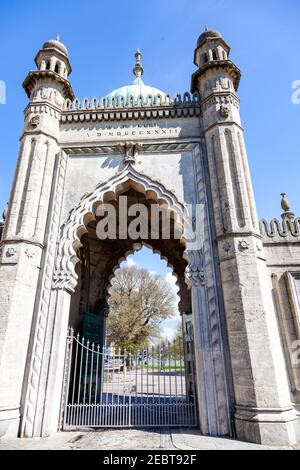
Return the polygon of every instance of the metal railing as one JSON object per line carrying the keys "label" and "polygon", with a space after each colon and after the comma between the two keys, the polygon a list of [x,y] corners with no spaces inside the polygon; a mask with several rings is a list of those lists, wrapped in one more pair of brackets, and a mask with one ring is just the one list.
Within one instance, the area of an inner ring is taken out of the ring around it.
{"label": "metal railing", "polygon": [[82,338],[70,329],[67,339],[64,388],[62,403],[62,429],[80,429],[88,427],[182,427],[192,427],[197,425],[196,400],[194,394],[186,391],[190,388],[186,382],[184,353],[182,341],[166,342],[134,352],[127,350],[122,351],[113,347],[103,348]]}

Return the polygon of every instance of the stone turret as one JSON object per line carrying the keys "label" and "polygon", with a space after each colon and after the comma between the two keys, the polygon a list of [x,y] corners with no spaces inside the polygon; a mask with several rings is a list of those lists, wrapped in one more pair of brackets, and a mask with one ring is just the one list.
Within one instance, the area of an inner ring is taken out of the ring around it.
{"label": "stone turret", "polygon": [[29,98],[33,98],[32,94],[36,88],[36,85],[40,83],[48,83],[54,85],[55,90],[59,88],[63,97],[73,99],[74,95],[72,88],[68,80],[68,77],[72,71],[66,47],[58,39],[46,41],[37,54],[35,60],[38,70],[30,71],[25,80],[23,86]]}
{"label": "stone turret", "polygon": [[[71,68],[66,47],[58,39],[46,41],[34,59],[38,69],[30,71],[24,81],[23,86],[30,101],[25,109],[24,129],[21,139],[19,162],[19,171],[25,178],[26,174],[25,168],[29,161],[32,170],[29,180],[23,180],[18,174],[18,181],[12,192],[8,217],[7,232],[8,239],[14,236],[34,237],[42,244],[45,225],[44,214],[40,218],[33,230],[32,221],[37,210],[40,194],[47,199],[44,200],[49,202],[50,192],[50,186],[55,159],[58,151],[59,125],[62,108],[65,100],[74,98],[74,94],[70,83],[67,78],[71,72]],[[45,179],[40,177],[45,173]]]}
{"label": "stone turret", "polygon": [[[51,105],[53,111],[60,111],[66,99],[74,100],[74,94],[68,78],[72,70],[67,49],[58,39],[53,39],[46,42],[36,55],[35,60],[37,70],[30,71],[24,81],[23,85],[31,104],[37,104],[42,102]],[[32,114],[36,110],[29,107],[25,111],[25,123],[34,128],[38,127],[39,121],[44,121],[42,114],[39,118]],[[56,119],[58,114],[54,113]],[[46,126],[50,123],[48,119]],[[57,131],[57,124],[55,129],[52,130]]]}
{"label": "stone turret", "polygon": [[[15,433],[19,426],[19,412],[21,400],[21,393],[31,327],[36,309],[41,309],[41,299],[36,298],[36,286],[44,275],[41,270],[41,260],[49,257],[49,236],[54,234],[46,227],[53,216],[55,195],[52,191],[52,185],[56,180],[63,156],[58,143],[61,112],[65,99],[75,97],[68,79],[71,68],[66,47],[56,39],[46,42],[35,58],[37,69],[29,72],[23,84],[29,100],[24,112],[24,129],[20,139],[19,158],[1,242],[1,263],[0,283],[6,300],[0,304],[0,317],[4,318],[2,326],[2,334],[0,340],[0,353],[2,357],[0,372],[3,378],[1,386],[1,407],[5,410],[0,415],[0,435],[4,433]],[[3,341],[7,337],[15,338],[15,347],[13,360],[8,351],[8,342]],[[33,430],[27,428],[24,435],[32,435]],[[9,268],[9,277],[5,272]],[[29,379],[34,383],[34,376]],[[19,331],[22,337],[17,337]]]}
{"label": "stone turret", "polygon": [[265,261],[247,159],[239,111],[240,103],[236,94],[240,79],[240,70],[229,58],[230,49],[219,32],[206,29],[198,39],[194,57],[195,64],[198,68],[193,75],[191,87],[193,92],[197,91],[200,95],[203,122],[203,141],[206,150],[212,196],[212,201],[224,300],[226,320],[229,339],[235,400],[235,425],[238,438],[269,444],[273,442],[287,444],[296,441],[295,430],[298,426],[296,415],[291,405],[288,382],[285,378],[285,366],[273,302],[270,289],[265,288],[270,282]]}

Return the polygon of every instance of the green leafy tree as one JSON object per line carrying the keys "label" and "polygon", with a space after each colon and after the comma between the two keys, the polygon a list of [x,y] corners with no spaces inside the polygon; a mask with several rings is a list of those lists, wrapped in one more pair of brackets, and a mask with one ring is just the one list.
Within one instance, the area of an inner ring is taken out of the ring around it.
{"label": "green leafy tree", "polygon": [[109,307],[109,314],[107,324],[107,338],[109,343],[114,345],[118,348],[125,349],[131,349],[133,352],[142,347],[146,347],[149,343],[150,338],[157,338],[160,334],[160,326],[162,321],[174,315],[176,311],[176,297],[171,285],[163,277],[153,274],[146,270],[134,267],[122,268],[117,271],[115,276],[112,281],[112,286],[110,290]]}

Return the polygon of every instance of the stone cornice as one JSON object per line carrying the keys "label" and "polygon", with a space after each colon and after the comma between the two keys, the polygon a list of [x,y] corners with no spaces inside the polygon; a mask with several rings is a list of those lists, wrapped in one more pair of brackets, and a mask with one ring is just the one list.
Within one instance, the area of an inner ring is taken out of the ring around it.
{"label": "stone cornice", "polygon": [[28,135],[36,136],[39,135],[43,135],[48,138],[54,140],[58,145],[59,143],[59,142],[57,138],[52,135],[48,133],[43,130],[25,130],[21,135],[19,139],[19,141],[22,141],[23,138]]}
{"label": "stone cornice", "polygon": [[264,218],[260,222],[260,230],[263,237],[264,244],[273,244],[293,242],[300,242],[300,217],[298,217],[293,220],[284,220],[280,221],[276,218],[272,219],[269,224]]}
{"label": "stone cornice", "polygon": [[35,109],[32,110],[32,112],[39,114],[43,114],[41,113],[46,112],[46,108],[52,109],[54,113],[57,113],[58,118],[61,113],[61,108],[57,105],[47,99],[48,100],[40,101],[30,101],[27,105],[24,110],[25,117],[27,113],[31,111],[31,107]]}
{"label": "stone cornice", "polygon": [[[86,146],[80,145],[69,146],[63,145],[62,146],[63,151],[68,155],[96,155],[119,154],[123,152],[120,144],[101,143],[101,145],[98,144]],[[142,144],[142,148],[141,153],[153,153],[187,151],[191,151],[200,143],[197,141],[189,141],[171,142],[146,142]]]}
{"label": "stone cornice", "polygon": [[226,104],[230,103],[236,106],[237,107],[239,107],[240,101],[236,94],[235,94],[230,91],[219,91],[215,90],[217,91],[212,91],[206,98],[201,101],[201,107],[203,111],[209,108],[214,105],[226,103]]}
{"label": "stone cornice", "polygon": [[17,238],[3,239],[0,243],[0,247],[4,246],[7,244],[25,244],[32,245],[38,247],[42,249],[44,248],[44,244],[37,240],[31,239],[18,238],[16,237]]}
{"label": "stone cornice", "polygon": [[200,105],[190,104],[192,105],[184,105],[180,106],[176,105],[163,106],[122,108],[103,109],[67,111],[63,111],[61,117],[61,123],[81,122],[112,121],[149,119],[182,118],[187,118],[201,115]]}
{"label": "stone cornice", "polygon": [[232,238],[239,238],[250,237],[254,237],[261,240],[262,238],[262,236],[258,233],[251,231],[247,231],[241,232],[243,231],[239,232],[230,232],[217,236],[216,239],[218,242],[221,241]]}
{"label": "stone cornice", "polygon": [[203,132],[206,133],[216,127],[226,127],[234,125],[239,128],[243,133],[244,131],[243,127],[239,125],[236,121],[228,120],[219,121],[215,122],[209,126],[203,128]]}
{"label": "stone cornice", "polygon": [[57,83],[62,87],[63,94],[65,99],[73,100],[75,96],[71,85],[69,81],[62,77],[57,73],[50,70],[37,70],[33,71],[30,71],[25,79],[23,83],[23,87],[27,94],[28,98],[30,98],[32,92],[40,80],[51,79]]}

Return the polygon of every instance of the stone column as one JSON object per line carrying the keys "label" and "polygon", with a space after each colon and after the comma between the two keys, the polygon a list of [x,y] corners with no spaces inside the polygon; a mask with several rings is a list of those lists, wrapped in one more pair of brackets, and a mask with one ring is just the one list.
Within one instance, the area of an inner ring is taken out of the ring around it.
{"label": "stone column", "polygon": [[[0,435],[17,435],[20,423],[20,406],[22,414],[22,429],[24,424],[23,415],[28,411],[26,425],[30,430],[27,435],[32,435],[37,414],[37,392],[41,384],[41,366],[44,356],[44,338],[48,324],[48,294],[51,288],[52,275],[50,258],[54,259],[60,207],[57,197],[63,176],[59,155],[62,156],[58,145],[60,116],[65,98],[73,99],[74,95],[70,83],[64,78],[48,70],[33,70],[27,76],[23,85],[29,99],[25,112],[25,121],[24,130],[20,140],[20,152],[1,244],[0,273],[0,331]],[[36,57],[36,63],[39,68],[46,56],[52,55],[65,61],[70,73],[70,66],[66,48],[56,40],[47,42]]]}
{"label": "stone column", "polygon": [[19,412],[25,367],[28,349],[36,295],[36,290],[41,270],[44,242],[44,235],[50,197],[53,171],[56,157],[56,143],[47,136],[41,135],[35,137],[25,133],[21,141],[21,149],[16,179],[11,196],[4,234],[1,244],[0,273],[0,320],[1,328],[0,351],[0,372],[1,376],[0,387],[0,433],[16,435],[19,427]]}
{"label": "stone column", "polygon": [[227,54],[230,50],[219,33],[206,31],[199,39],[195,55],[199,68],[193,77],[193,88],[201,93],[203,117],[203,135],[205,139],[213,206],[213,211],[220,266],[235,396],[235,423],[237,438],[262,444],[289,445],[297,442],[298,423],[296,414],[291,403],[288,379],[272,297],[270,281],[268,277],[251,184],[239,113],[239,101],[236,95],[240,74],[238,69],[230,60],[214,61],[201,66],[201,50],[220,45]]}
{"label": "stone column", "polygon": [[[195,356],[195,365],[196,375],[195,380],[197,392],[199,420],[200,429],[203,435],[219,436],[222,435],[230,435],[230,428],[226,387],[223,376],[225,376],[224,365],[224,360],[222,351],[221,338],[217,342],[220,349],[216,350],[216,344],[213,344],[213,336],[218,336],[218,331],[212,333],[209,315],[207,287],[203,263],[203,250],[196,250],[194,251],[188,251],[189,264],[186,270],[186,279],[188,284],[191,289]],[[220,376],[218,370],[218,366],[224,366]],[[219,395],[222,390],[222,395],[221,400]],[[216,325],[214,329],[219,329]]]}
{"label": "stone column", "polygon": [[52,338],[49,350],[49,355],[51,358],[47,372],[47,387],[45,387],[45,398],[43,404],[43,409],[44,413],[40,417],[38,421],[42,423],[40,426],[37,422],[36,426],[41,427],[40,435],[46,437],[52,435],[58,431],[60,408],[61,404],[65,354],[66,350],[66,341],[69,318],[71,295],[67,290],[52,290],[51,303],[49,311],[49,315],[52,319],[51,338]]}

